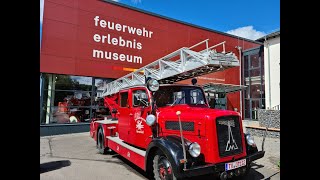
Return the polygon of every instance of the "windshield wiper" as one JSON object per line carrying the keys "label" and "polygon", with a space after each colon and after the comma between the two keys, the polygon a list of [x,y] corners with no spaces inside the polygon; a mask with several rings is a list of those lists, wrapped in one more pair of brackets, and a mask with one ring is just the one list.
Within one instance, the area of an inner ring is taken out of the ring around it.
{"label": "windshield wiper", "polygon": [[[178,98],[169,106],[173,106],[175,103],[179,98]],[[185,96],[184,96],[179,100],[179,104],[181,100],[185,98]]]}

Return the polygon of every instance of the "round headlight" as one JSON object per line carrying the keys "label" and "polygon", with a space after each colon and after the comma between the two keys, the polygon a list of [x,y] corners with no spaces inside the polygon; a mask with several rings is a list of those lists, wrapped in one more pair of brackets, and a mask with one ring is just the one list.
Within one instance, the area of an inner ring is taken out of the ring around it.
{"label": "round headlight", "polygon": [[159,82],[155,79],[150,79],[149,81],[148,79],[147,85],[148,89],[153,92],[158,90],[159,88]]}
{"label": "round headlight", "polygon": [[146,119],[146,124],[150,126],[154,125],[156,121],[156,117],[153,115],[151,114],[147,116]]}
{"label": "round headlight", "polygon": [[247,134],[246,136],[246,140],[248,145],[253,146],[255,147],[256,145],[254,141],[253,135],[252,137],[250,134]]}
{"label": "round headlight", "polygon": [[190,150],[188,150],[191,156],[194,157],[198,157],[200,155],[201,151],[200,145],[196,142],[195,142],[191,144],[190,143],[189,149]]}

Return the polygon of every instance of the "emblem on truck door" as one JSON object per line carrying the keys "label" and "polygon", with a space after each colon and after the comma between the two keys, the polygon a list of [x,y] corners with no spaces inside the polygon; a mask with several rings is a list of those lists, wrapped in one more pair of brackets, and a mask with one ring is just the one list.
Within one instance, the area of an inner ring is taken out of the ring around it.
{"label": "emblem on truck door", "polygon": [[143,132],[144,125],[142,124],[142,120],[141,119],[137,119],[136,122],[136,132],[138,133],[142,133],[143,135],[144,131]]}
{"label": "emblem on truck door", "polygon": [[139,112],[136,112],[134,116],[134,119],[136,123],[136,133],[143,134],[144,134],[144,125],[142,124],[144,120],[145,122],[147,121],[143,118],[141,116]]}
{"label": "emblem on truck door", "polygon": [[231,126],[234,127],[235,127],[234,121],[232,120],[228,120],[230,121],[219,121],[219,124],[228,126],[228,139],[227,144],[225,150],[226,151],[234,150],[238,149],[238,147],[233,137]]}

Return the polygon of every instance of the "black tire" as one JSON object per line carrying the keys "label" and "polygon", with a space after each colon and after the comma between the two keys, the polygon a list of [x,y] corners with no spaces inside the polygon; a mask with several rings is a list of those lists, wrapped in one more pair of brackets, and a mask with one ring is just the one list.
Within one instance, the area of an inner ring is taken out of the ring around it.
{"label": "black tire", "polygon": [[109,149],[109,148],[104,146],[105,142],[105,139],[104,134],[102,128],[99,128],[97,136],[97,147],[98,149],[100,154],[107,154],[107,153]]}
{"label": "black tire", "polygon": [[153,167],[154,179],[157,180],[177,180],[176,176],[174,174],[171,163],[167,156],[162,152],[161,151],[157,151],[153,159]]}

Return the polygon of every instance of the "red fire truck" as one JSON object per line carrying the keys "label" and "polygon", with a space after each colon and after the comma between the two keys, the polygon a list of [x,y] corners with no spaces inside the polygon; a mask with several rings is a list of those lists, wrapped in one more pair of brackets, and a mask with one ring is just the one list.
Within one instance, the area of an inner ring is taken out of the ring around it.
{"label": "red fire truck", "polygon": [[[106,85],[103,96],[105,105],[112,113],[112,118],[98,121],[92,121],[90,127],[90,136],[95,140],[99,152],[103,154],[114,151],[147,172],[150,176],[156,179],[179,179],[206,174],[213,174],[225,179],[235,176],[243,176],[249,171],[251,162],[264,156],[265,150],[258,151],[255,142],[250,134],[244,134],[240,114],[235,111],[211,109],[208,104],[203,89],[197,85],[194,77],[234,67],[239,66],[239,59],[231,52],[225,52],[225,42],[209,47],[207,39],[189,48],[182,48]],[[192,85],[175,84],[175,82],[192,78]],[[191,50],[204,44],[205,49],[200,51]],[[215,51],[218,46],[222,47],[222,52]]]}

